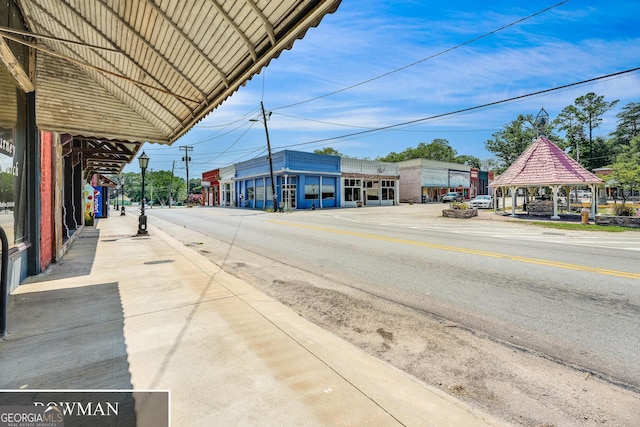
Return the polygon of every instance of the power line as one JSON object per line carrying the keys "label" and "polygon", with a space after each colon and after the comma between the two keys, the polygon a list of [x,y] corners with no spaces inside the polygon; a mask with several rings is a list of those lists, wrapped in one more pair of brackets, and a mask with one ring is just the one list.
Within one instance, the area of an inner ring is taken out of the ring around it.
{"label": "power line", "polygon": [[[352,138],[367,134],[394,129],[419,123],[490,107],[539,95],[591,83],[610,78],[621,77],[627,74],[639,71],[640,67],[630,69],[580,81],[534,92],[527,94],[509,98],[480,105],[422,118],[381,127],[375,128],[365,128],[365,130],[343,135],[299,143],[275,147],[277,149],[284,149],[324,143],[328,141]],[[229,151],[229,148],[237,143],[246,133],[246,130],[232,145],[222,152],[216,152],[217,156],[210,161],[197,164],[207,164],[224,154],[240,154],[240,157],[230,163],[236,163],[252,156],[256,157],[256,153],[260,152],[258,156],[262,155],[265,151],[263,146]]]}
{"label": "power line", "polygon": [[631,69],[576,82],[534,92],[480,105],[457,110],[450,112],[417,119],[390,125],[361,131],[343,135],[332,137],[285,146],[277,148],[287,148],[299,146],[310,145],[318,143],[347,138],[387,130],[445,117],[468,112],[480,109],[498,105],[539,95],[585,84],[609,78],[616,77],[639,71],[640,67],[636,67]]}
{"label": "power line", "polygon": [[424,58],[404,66],[350,86],[322,95],[312,98],[287,105],[275,108],[273,110],[283,109],[303,104],[334,95],[357,87],[363,85],[390,75],[443,55],[447,53],[470,44],[523,22],[562,5],[568,2],[570,0],[565,0],[543,9],[523,18],[517,20],[484,34]]}
{"label": "power line", "polygon": [[[275,113],[276,115],[311,122],[343,127],[361,129],[378,129],[368,126],[360,126],[319,120],[302,117],[280,113]],[[453,133],[464,133],[481,132],[485,132],[495,130],[493,129],[462,129],[460,130],[446,130],[446,132]],[[443,130],[436,130],[414,129],[402,129],[402,131],[409,132],[421,133],[434,132],[443,132]]]}

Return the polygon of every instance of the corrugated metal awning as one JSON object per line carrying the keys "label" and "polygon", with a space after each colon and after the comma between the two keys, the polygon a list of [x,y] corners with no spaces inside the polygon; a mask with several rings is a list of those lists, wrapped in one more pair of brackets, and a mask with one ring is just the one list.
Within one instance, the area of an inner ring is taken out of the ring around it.
{"label": "corrugated metal awning", "polygon": [[184,134],[284,50],[288,48],[310,28],[317,25],[326,14],[335,12],[341,0],[93,0],[17,0],[29,29],[27,36],[1,31],[3,37],[28,43],[37,51],[35,79],[37,124],[39,128],[89,138],[141,143],[148,142],[171,144]]}

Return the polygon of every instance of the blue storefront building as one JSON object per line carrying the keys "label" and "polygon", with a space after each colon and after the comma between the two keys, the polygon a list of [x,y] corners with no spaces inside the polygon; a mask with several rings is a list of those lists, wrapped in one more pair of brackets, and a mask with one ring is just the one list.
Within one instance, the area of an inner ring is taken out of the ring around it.
{"label": "blue storefront building", "polygon": [[[338,207],[340,198],[340,167],[341,163],[340,157],[328,155],[295,151],[285,150],[272,154],[272,167],[267,156],[257,158],[235,164],[234,197],[236,206],[240,207],[266,210],[271,209],[316,209]],[[272,193],[272,173],[274,178],[275,199],[276,207]]]}

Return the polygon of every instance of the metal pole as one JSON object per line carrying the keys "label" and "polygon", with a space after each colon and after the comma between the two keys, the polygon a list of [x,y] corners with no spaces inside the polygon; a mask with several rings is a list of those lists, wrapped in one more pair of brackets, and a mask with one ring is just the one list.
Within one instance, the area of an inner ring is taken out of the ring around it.
{"label": "metal pole", "polygon": [[184,148],[185,152],[183,159],[185,162],[186,169],[186,173],[187,189],[186,188],[187,196],[187,206],[190,206],[190,201],[189,197],[190,193],[189,176],[189,163],[190,159],[189,154],[193,149],[193,147],[191,146],[182,146],[179,148]]}
{"label": "metal pole", "polygon": [[261,105],[263,120],[264,125],[265,129],[267,144],[269,165],[270,171],[271,183],[272,193],[273,207],[274,211],[278,209],[277,202],[277,196],[275,188],[275,183],[274,178],[272,156],[268,128],[267,123],[267,119],[263,103],[261,100]]}
{"label": "metal pole", "polygon": [[1,251],[2,249],[1,258],[0,287],[0,337],[4,339],[7,337],[7,315],[8,293],[7,272],[8,274],[8,240],[4,230],[0,225],[0,229]]}
{"label": "metal pole", "polygon": [[121,216],[125,215],[125,206],[124,202],[125,188],[125,180],[124,175],[121,180],[121,187],[122,199],[121,212]]}
{"label": "metal pole", "polygon": [[139,220],[138,235],[144,235],[148,234],[147,227],[147,219],[145,213],[145,178],[146,168],[142,168],[142,179],[141,194],[142,192],[141,201],[141,214]]}

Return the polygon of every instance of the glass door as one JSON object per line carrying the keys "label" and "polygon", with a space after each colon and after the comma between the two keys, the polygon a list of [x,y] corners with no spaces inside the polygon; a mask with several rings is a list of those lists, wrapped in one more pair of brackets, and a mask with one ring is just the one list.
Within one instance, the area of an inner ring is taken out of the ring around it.
{"label": "glass door", "polygon": [[282,200],[284,204],[284,209],[285,211],[289,210],[296,209],[296,184],[284,184],[282,187]]}

